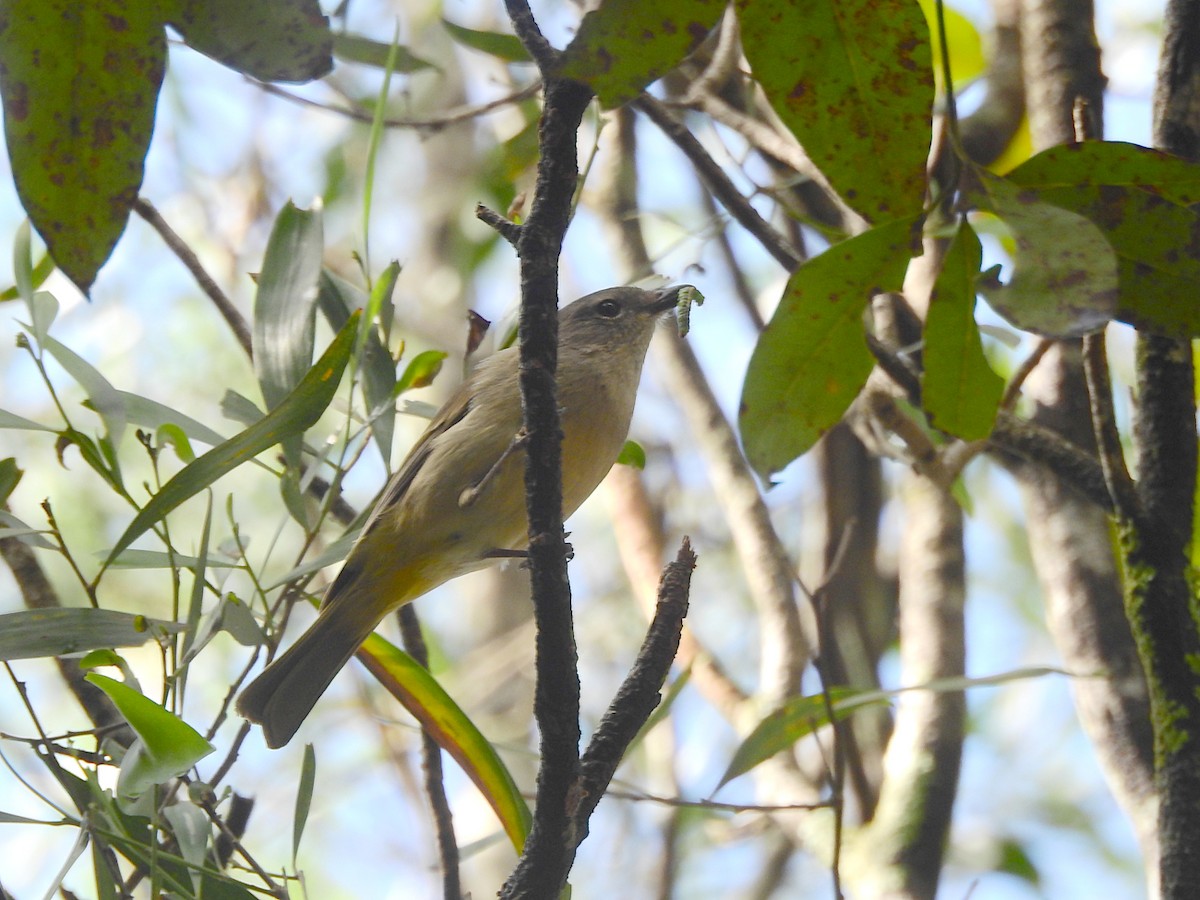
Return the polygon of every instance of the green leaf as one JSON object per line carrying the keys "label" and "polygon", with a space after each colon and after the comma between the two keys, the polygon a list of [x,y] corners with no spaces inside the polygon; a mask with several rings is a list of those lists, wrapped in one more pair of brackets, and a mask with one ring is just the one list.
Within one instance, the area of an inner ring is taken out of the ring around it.
{"label": "green leaf", "polygon": [[0,537],[10,537],[19,539],[28,546],[56,551],[59,549],[57,545],[52,543],[43,536],[47,533],[45,529],[33,528],[14,515],[7,511],[0,504]]}
{"label": "green leaf", "polygon": [[18,294],[27,304],[31,303],[34,291],[31,237],[31,226],[27,218],[19,225],[14,238],[13,259],[14,279]]}
{"label": "green leaf", "polygon": [[405,653],[374,632],[359,651],[359,658],[373,674],[421,724],[443,750],[450,754],[482,793],[495,812],[518,854],[523,847],[531,822],[529,809],[511,775],[491,745],[427,670]]}
{"label": "green leaf", "polygon": [[124,409],[128,423],[157,431],[169,426],[180,430],[190,438],[214,446],[223,442],[225,438],[214,430],[201,423],[166,405],[134,393],[117,390],[116,395]]}
{"label": "green leaf", "polygon": [[348,360],[357,328],[358,316],[354,315],[337,335],[323,355],[291,393],[262,419],[239,434],[203,455],[175,475],[136,516],[110,552],[106,566],[110,563],[138,537],[182,503],[210,485],[220,477],[290,436],[300,434],[317,422],[333,398]]}
{"label": "green leaf", "polygon": [[250,610],[233,593],[226,593],[220,600],[215,609],[202,616],[195,615],[195,626],[193,626],[193,612],[189,609],[189,626],[184,639],[191,638],[184,661],[189,664],[209,643],[218,633],[225,632],[241,645],[248,647],[261,647],[266,641],[265,634]]}
{"label": "green leaf", "polygon": [[646,463],[646,456],[644,448],[638,443],[628,439],[623,446],[617,458],[617,464],[626,465],[631,466],[639,470],[644,470]]}
{"label": "green leaf", "polygon": [[394,259],[384,270],[373,286],[364,309],[364,321],[360,329],[358,341],[355,350],[356,354],[361,353],[373,328],[378,330],[378,334],[385,339],[390,329],[391,321],[394,314],[392,299],[395,286],[400,270],[400,263]]}
{"label": "green leaf", "polygon": [[1020,843],[1012,838],[1005,838],[999,842],[999,859],[995,866],[995,871],[1012,875],[1025,881],[1031,885],[1037,886],[1042,883],[1041,875],[1034,861]]}
{"label": "green leaf", "polygon": [[562,54],[560,75],[589,85],[606,108],[614,108],[636,98],[649,85],[677,66],[707,35],[720,18],[728,4],[722,0],[658,0],[650,4],[643,0],[604,0],[599,7],[585,15],[575,37]]}
{"label": "green leaf", "polygon": [[265,585],[263,589],[268,591],[334,564],[346,558],[360,534],[366,515],[366,509],[360,513],[353,526],[316,556],[304,562]]}
{"label": "green leaf", "polygon": [[[1082,188],[1079,206],[1100,213],[1107,208],[1095,205],[1099,202],[1097,187],[1110,187],[1135,189],[1179,206],[1190,207],[1200,203],[1200,165],[1162,152],[1127,142],[1089,141],[1056,146],[1037,154],[1006,176],[1015,183],[1042,193],[1055,192],[1053,202],[1071,200],[1071,189]],[[1116,224],[1121,212],[1118,203],[1116,209],[1108,206],[1109,216],[1097,215],[1097,224]],[[1108,199],[1128,202],[1124,193],[1110,194]]]}
{"label": "green leaf", "polygon": [[[538,114],[536,109],[526,103],[517,108],[525,117],[526,124],[512,137],[492,147],[485,157],[479,183],[500,199],[499,208],[508,208],[516,197],[516,184],[536,165],[538,157]],[[476,268],[486,256],[486,248],[490,248],[499,236],[491,230],[487,236],[476,245],[476,253],[481,255],[472,261],[472,268]]]}
{"label": "green leaf", "polygon": [[441,370],[443,361],[449,356],[446,352],[434,350],[428,350],[417,355],[411,360],[397,381],[392,396],[398,396],[406,391],[431,385]]}
{"label": "green leaf", "polygon": [[315,751],[313,745],[310,743],[305,745],[293,819],[292,864],[295,869],[298,850],[311,807],[311,802],[315,783],[316,767]]}
{"label": "green leaf", "polygon": [[369,297],[365,317],[360,327],[359,344],[355,352],[362,361],[363,375],[363,394],[370,417],[370,427],[385,464],[390,464],[395,420],[395,405],[393,395],[396,377],[394,361],[386,349],[387,338],[394,315],[392,296],[401,267],[397,261],[392,261],[376,281]]}
{"label": "green leaf", "polygon": [[54,269],[54,262],[45,253],[35,266],[29,221],[27,217],[17,228],[17,234],[13,236],[12,255],[13,287],[0,294],[0,300],[24,300],[29,313],[34,334],[39,344],[58,311],[58,301],[54,301],[52,316],[40,323],[34,300],[34,292]]}
{"label": "green leaf", "polygon": [[166,64],[165,3],[116,0],[45,0],[0,5],[0,93],[3,97],[5,130],[14,179],[20,200],[59,268],[86,293],[121,235],[142,182],[144,160],[152,134],[156,102]]}
{"label": "green leaf", "polygon": [[5,660],[50,657],[81,654],[95,649],[140,646],[150,639],[181,631],[183,626],[178,623],[115,611],[89,608],[56,608],[29,610],[0,615],[0,658]]}
{"label": "green leaf", "polygon": [[265,414],[253,401],[231,389],[226,391],[221,402],[221,412],[227,419],[247,425],[253,425],[264,418]]}
{"label": "green leaf", "polygon": [[837,244],[800,266],[793,274],[773,318],[761,334],[749,364],[739,409],[739,425],[749,463],[765,479],[811,448],[823,433],[838,422],[863,385],[874,363],[865,341],[861,315],[873,294],[900,288],[909,258],[915,218],[880,226]]}
{"label": "green leaf", "polygon": [[163,811],[183,858],[193,870],[190,874],[193,887],[199,896],[201,878],[199,872],[203,866],[212,835],[212,826],[206,813],[196,805],[187,800],[182,799],[167,806]]}
{"label": "green leaf", "polygon": [[803,3],[738,0],[736,5],[742,29],[742,44],[754,75],[777,113],[803,146],[805,152],[847,204],[872,223],[912,214],[922,208],[926,187],[925,167],[929,150],[934,89],[928,28],[919,5],[909,0],[813,0]]}
{"label": "green leaf", "polygon": [[175,568],[197,570],[203,566],[215,568],[235,568],[241,565],[241,561],[227,557],[209,554],[206,558],[154,550],[134,549],[127,549],[109,563],[111,568],[128,569],[144,569]]}
{"label": "green leaf", "polygon": [[75,837],[75,842],[68,852],[52,882],[56,885],[61,885],[85,851],[89,842],[88,828],[80,827]]}
{"label": "green leaf", "polygon": [[[34,285],[42,285],[56,267],[54,263],[48,254],[43,254],[32,268],[32,281]],[[0,292],[0,303],[17,299],[21,296],[18,288],[15,284]]]}
{"label": "green leaf", "polygon": [[454,40],[467,47],[489,54],[507,62],[518,63],[528,63],[532,61],[519,38],[512,34],[475,30],[454,23],[443,18],[442,22],[447,31]]}
{"label": "green leaf", "polygon": [[29,818],[15,814],[0,811],[0,824],[23,824],[48,826],[60,824],[62,823],[57,821],[53,822],[40,820]]}
{"label": "green leaf", "polygon": [[122,677],[128,681],[131,686],[136,686],[136,679],[123,656],[112,649],[96,649],[85,654],[79,658],[79,668],[89,670],[105,666],[115,667],[122,673]]}
{"label": "green leaf", "polygon": [[[300,486],[300,473],[297,467],[290,466],[283,472],[278,484],[281,497],[284,507],[295,521],[306,531],[310,530],[314,524],[310,519],[309,509]],[[285,447],[294,445],[298,454],[300,447],[298,439],[292,439],[283,443]]]}
{"label": "green leaf", "polygon": [[272,409],[292,391],[310,368],[314,339],[314,307],[323,251],[323,227],[320,209],[300,210],[289,201],[276,217],[265,253],[255,299],[253,330],[253,355],[255,367],[267,408]]}
{"label": "green leaf", "polygon": [[213,498],[210,491],[205,498],[205,513],[201,531],[199,552],[192,569],[193,579],[186,618],[186,626],[179,652],[179,658],[184,663],[180,667],[178,688],[181,692],[186,691],[186,681],[188,674],[186,663],[190,658],[193,645],[197,636],[201,619],[207,578],[207,572],[210,565],[219,568],[220,564],[210,552]]}
{"label": "green leaf", "polygon": [[43,344],[45,340],[50,327],[57,316],[59,309],[59,305],[55,296],[47,291],[36,291],[33,296],[29,306],[31,314],[31,325],[33,333],[39,344]]}
{"label": "green leaf", "polygon": [[93,671],[85,679],[105,693],[141,739],[131,747],[122,763],[118,794],[125,797],[136,797],[151,787],[184,773],[198,761],[216,749],[189,725],[172,713],[125,684]]}
{"label": "green leaf", "polygon": [[29,316],[34,326],[34,334],[40,344],[47,330],[38,328],[37,318],[34,308],[34,248],[32,248],[32,238],[28,217],[17,228],[17,233],[12,242],[12,261],[13,281],[16,282],[17,293],[25,302],[25,306],[29,308]]}
{"label": "green leaf", "polygon": [[0,458],[0,508],[2,508],[19,483],[24,473],[18,466],[15,457]]}
{"label": "green leaf", "polygon": [[793,745],[800,739],[829,723],[830,707],[836,720],[841,721],[857,709],[867,705],[886,705],[888,698],[879,696],[877,691],[863,692],[847,688],[831,688],[828,700],[822,694],[794,697],[762,720],[740,744],[720,780],[717,789]]}
{"label": "green leaf", "polygon": [[969,678],[964,676],[936,679],[922,684],[892,689],[861,689],[834,687],[829,690],[829,704],[821,694],[795,697],[767,716],[755,727],[738,748],[719,783],[718,788],[794,744],[798,740],[829,723],[829,706],[838,722],[859,708],[883,704],[899,694],[917,691],[929,691],[943,693],[959,692],[974,688],[995,686],[1015,681],[1055,674],[1067,676],[1071,673],[1052,667],[1037,666],[1018,669],[989,676]]}
{"label": "green leaf", "polygon": [[110,848],[104,840],[93,840],[92,845],[93,869],[96,881],[97,900],[119,900],[126,886],[118,883],[118,873],[113,873],[109,856]]}
{"label": "green leaf", "polygon": [[69,446],[77,446],[84,461],[111,486],[119,492],[123,493],[124,489],[119,471],[111,467],[99,444],[75,429],[69,428],[60,433],[56,445],[59,463],[66,469],[65,452]]}
{"label": "green leaf", "polygon": [[[197,869],[189,867],[183,858],[166,847],[158,839],[149,817],[126,813],[109,793],[101,789],[93,779],[85,786],[91,794],[79,802],[87,812],[91,834],[97,838],[96,844],[110,846],[124,856],[141,871],[152,873],[156,882],[167,896],[182,898],[196,897],[205,900],[255,900],[255,894],[223,872],[210,868]],[[125,886],[121,884],[114,889],[101,888],[100,895],[106,897],[129,896]],[[107,858],[103,855],[96,863],[97,872],[112,873]],[[200,885],[197,889],[193,884],[198,875]]]}
{"label": "green leaf", "polygon": [[[362,36],[340,33],[333,35],[333,52],[341,61],[352,62],[382,68],[387,66],[393,44],[373,40]],[[427,69],[437,69],[435,65],[417,56],[405,47],[397,45],[392,69],[397,72],[411,73]]]}
{"label": "green leaf", "polygon": [[260,647],[266,642],[266,636],[250,609],[233,595],[227,595],[221,600],[220,613],[215,622],[216,628],[227,633],[243,646],[250,647]]}
{"label": "green leaf", "polygon": [[57,429],[33,421],[4,410],[0,410],[0,429],[26,430],[31,431],[39,431],[53,433],[57,433]]}
{"label": "green leaf", "polygon": [[[380,328],[365,321],[360,329],[359,341],[365,336],[365,345],[359,363],[363,378],[363,392],[376,441],[385,460],[389,460],[395,420],[393,396],[396,380],[396,364],[384,343]],[[372,301],[361,290],[325,269],[320,279],[318,303],[325,318],[336,329],[340,329],[353,310],[367,307]],[[379,304],[379,325],[390,321],[392,314],[390,295],[395,280],[390,275],[394,267],[398,275],[398,264],[394,263],[388,267],[373,293],[379,294],[381,283],[389,279],[392,285],[387,290],[387,301]]]}
{"label": "green leaf", "polygon": [[[1193,489],[1193,505],[1192,536],[1189,548],[1189,559],[1193,569],[1200,570],[1200,479],[1198,479]],[[1200,363],[1200,349],[1194,341],[1192,345],[1193,363],[1194,368]],[[1197,466],[1200,470],[1200,448],[1198,448]],[[1200,391],[1200,382],[1193,389]],[[1114,534],[1113,541],[1117,540]]]}
{"label": "green leaf", "polygon": [[975,183],[967,192],[968,199],[976,208],[997,216],[1010,234],[1015,247],[1012,275],[1006,285],[980,285],[991,307],[1019,328],[1054,337],[1076,337],[1104,327],[1117,310],[1118,278],[1116,254],[1100,229],[1085,217],[1042,200],[1035,191],[1021,189],[1015,182],[975,169]]}
{"label": "green leaf", "polygon": [[963,222],[949,247],[932,293],[924,333],[924,372],[922,378],[922,396],[926,410],[935,427],[969,441],[983,439],[990,434],[1004,389],[1004,380],[991,369],[985,357],[974,315],[976,288],[982,253],[979,241],[973,230]]}
{"label": "green leaf", "polygon": [[1115,317],[1136,327],[1176,337],[1200,336],[1200,306],[1192,300],[1200,294],[1200,216],[1195,205],[1200,202],[1200,166],[1150,149],[1127,143],[1091,141],[1083,143],[1059,146],[1038,154],[1011,172],[1008,178],[1041,200],[1082,215],[1096,225],[1115,252],[1119,287]]}
{"label": "green leaf", "polygon": [[177,0],[175,13],[169,21],[190,47],[235,70],[263,81],[307,82],[323,76],[332,69],[332,41],[327,18],[322,14],[317,0]]}
{"label": "green leaf", "polygon": [[44,348],[80,385],[88,395],[89,407],[99,415],[104,423],[108,437],[115,446],[121,441],[127,422],[127,415],[121,395],[105,377],[87,361],[55,339],[46,335],[42,342]]}

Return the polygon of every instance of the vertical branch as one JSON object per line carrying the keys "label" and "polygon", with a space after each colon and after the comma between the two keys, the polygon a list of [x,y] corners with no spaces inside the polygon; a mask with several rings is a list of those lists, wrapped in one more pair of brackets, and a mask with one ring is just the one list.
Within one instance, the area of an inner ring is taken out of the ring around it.
{"label": "vertical branch", "polygon": [[[1018,469],[1033,560],[1044,593],[1048,627],[1066,665],[1071,671],[1107,673],[1105,678],[1072,680],[1071,687],[1082,726],[1095,748],[1110,789],[1130,817],[1151,872],[1157,858],[1156,807],[1153,767],[1153,735],[1142,667],[1126,616],[1109,533],[1110,521],[1105,509],[1081,500],[1061,477],[1024,465]],[[1024,0],[1022,15],[1022,49],[1028,107],[1037,150],[1075,140],[1074,110],[1082,100],[1100,128],[1103,95],[1091,0]],[[1053,346],[1027,380],[1024,393],[1035,404],[1033,423],[1054,430],[1094,459],[1095,445],[1078,342],[1062,342]]]}
{"label": "vertical branch", "polygon": [[[1127,577],[1127,606],[1149,681],[1154,724],[1161,890],[1165,897],[1200,896],[1200,851],[1194,837],[1200,829],[1200,680],[1193,662],[1200,654],[1200,633],[1189,565],[1197,459],[1195,380],[1190,342],[1139,333],[1137,348],[1138,403],[1134,426],[1139,472],[1138,495],[1146,514],[1136,534],[1129,528],[1123,545],[1134,568]],[[1163,48],[1154,100],[1154,141],[1162,149],[1192,160],[1200,159],[1200,4],[1195,0],[1171,0],[1166,10]]]}
{"label": "vertical branch", "polygon": [[541,736],[541,755],[534,822],[523,854],[500,894],[505,897],[554,897],[561,890],[575,855],[573,812],[579,798],[572,795],[579,775],[579,686],[562,517],[561,434],[556,391],[558,262],[578,176],[576,133],[592,94],[587,86],[553,77],[555,54],[541,34],[525,0],[508,0],[507,7],[514,29],[541,68],[545,79],[544,104],[539,131],[539,158],[533,202],[516,244],[520,262],[522,302],[519,325],[520,381],[528,440],[525,473],[529,536],[529,567],[536,622],[537,681],[534,705]]}
{"label": "vertical branch", "polygon": [[[904,693],[897,701],[896,724],[884,758],[884,778],[876,815],[854,849],[872,858],[865,881],[855,883],[867,896],[934,897],[956,794],[966,715],[965,695],[960,691],[916,691]],[[900,556],[900,654],[904,683],[916,684],[963,675],[965,663],[963,613],[965,590],[962,511],[949,493],[924,476],[910,473],[904,490],[906,517]]]}
{"label": "vertical branch", "polygon": [[[870,822],[853,839],[850,859],[866,853],[876,862],[854,884],[868,896],[934,897],[942,867],[955,797],[965,734],[966,704],[962,691],[922,691],[904,693],[895,705],[894,726],[883,757],[878,802]],[[905,520],[898,554],[900,681],[909,686],[965,674],[965,561],[962,511],[947,489],[932,478],[915,471],[906,475],[899,492]],[[892,340],[903,341],[907,315],[925,320],[949,242],[927,236],[923,254],[909,264],[902,295],[906,305],[880,304],[877,309],[878,328]]]}

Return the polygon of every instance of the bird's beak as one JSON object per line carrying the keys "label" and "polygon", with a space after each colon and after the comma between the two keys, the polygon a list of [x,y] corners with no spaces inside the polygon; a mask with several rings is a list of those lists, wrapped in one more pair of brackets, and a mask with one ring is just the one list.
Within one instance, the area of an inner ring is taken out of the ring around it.
{"label": "bird's beak", "polygon": [[673,308],[678,303],[678,293],[687,285],[676,285],[650,292],[651,296],[649,307],[651,311],[657,314],[665,313]]}

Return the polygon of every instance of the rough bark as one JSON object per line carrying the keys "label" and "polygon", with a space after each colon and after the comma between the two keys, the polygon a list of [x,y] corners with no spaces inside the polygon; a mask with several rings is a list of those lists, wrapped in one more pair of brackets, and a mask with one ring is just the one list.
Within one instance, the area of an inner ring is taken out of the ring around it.
{"label": "rough bark", "polygon": [[[1056,479],[1031,466],[1019,469],[1031,549],[1045,601],[1049,628],[1068,670],[1081,673],[1106,673],[1106,677],[1074,679],[1072,685],[1081,724],[1092,742],[1111,790],[1132,821],[1150,872],[1155,870],[1157,852],[1152,743],[1148,700],[1141,668],[1124,613],[1119,579],[1112,555],[1107,514]],[[1091,0],[1025,0],[1022,39],[1027,101],[1036,149],[1074,140],[1073,110],[1079,98],[1086,102],[1097,123],[1101,118],[1104,77],[1100,72]],[[1037,404],[1033,419],[1091,452],[1095,449],[1077,344],[1061,344],[1050,351],[1027,382],[1025,394]]]}

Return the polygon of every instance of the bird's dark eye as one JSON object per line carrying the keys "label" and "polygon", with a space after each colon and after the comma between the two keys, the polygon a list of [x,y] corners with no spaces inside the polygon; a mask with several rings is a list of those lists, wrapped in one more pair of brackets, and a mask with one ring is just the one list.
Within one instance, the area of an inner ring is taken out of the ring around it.
{"label": "bird's dark eye", "polygon": [[606,299],[597,304],[596,308],[598,312],[602,317],[609,318],[615,318],[620,314],[621,308],[620,304],[616,300],[610,299]]}

